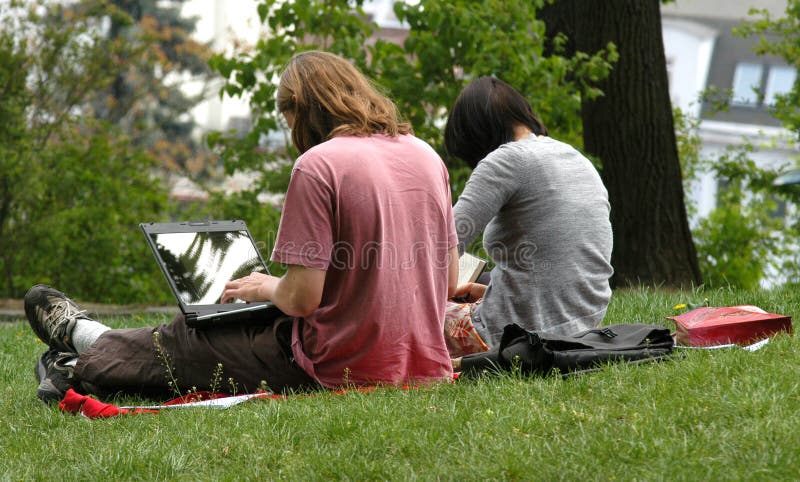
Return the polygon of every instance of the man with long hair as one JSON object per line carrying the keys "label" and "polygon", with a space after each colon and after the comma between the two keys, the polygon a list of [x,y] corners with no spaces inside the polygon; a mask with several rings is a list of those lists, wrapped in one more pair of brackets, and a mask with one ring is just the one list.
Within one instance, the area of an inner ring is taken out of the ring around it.
{"label": "man with long hair", "polygon": [[188,327],[180,316],[168,324],[156,328],[110,329],[88,318],[64,294],[46,286],[35,286],[26,297],[26,313],[35,332],[52,348],[39,360],[40,398],[58,399],[68,385],[94,392],[123,391],[141,393],[170,391],[153,343],[153,337],[174,362],[174,378],[187,387],[208,388],[215,365],[222,363],[225,378],[232,378],[242,390],[254,390],[263,379],[274,391],[370,384],[402,384],[448,379],[453,371],[441,328],[446,300],[454,292],[457,276],[457,244],[447,170],[434,149],[412,135],[410,125],[400,121],[395,105],[346,59],[324,52],[312,51],[294,55],[281,76],[276,103],[292,130],[292,141],[302,154],[294,166],[271,259],[289,266],[282,278],[256,273],[228,283],[222,300],[271,301],[287,315],[271,324],[230,326],[202,331]]}

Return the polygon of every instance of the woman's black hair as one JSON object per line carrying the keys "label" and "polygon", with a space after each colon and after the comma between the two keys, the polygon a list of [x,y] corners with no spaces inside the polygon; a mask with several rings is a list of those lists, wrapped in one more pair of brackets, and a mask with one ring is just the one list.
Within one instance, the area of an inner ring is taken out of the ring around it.
{"label": "woman's black hair", "polygon": [[524,125],[537,135],[547,135],[547,130],[534,112],[529,102],[516,90],[508,84],[494,77],[481,77],[467,85],[456,100],[450,112],[445,129],[445,146],[448,154],[463,159],[472,169],[487,155],[501,145],[514,140],[514,125]]}

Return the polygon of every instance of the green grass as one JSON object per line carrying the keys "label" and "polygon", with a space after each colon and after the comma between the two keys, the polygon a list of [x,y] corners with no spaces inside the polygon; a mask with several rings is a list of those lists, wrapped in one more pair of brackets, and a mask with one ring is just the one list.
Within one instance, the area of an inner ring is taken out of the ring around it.
{"label": "green grass", "polygon": [[[509,376],[467,381],[409,391],[386,390],[365,394],[299,396],[285,401],[255,401],[222,411],[197,409],[93,421],[65,414],[36,400],[32,366],[43,348],[23,321],[0,324],[0,479],[122,480],[363,479],[477,480],[481,479],[566,480],[797,480],[800,476],[800,338],[780,336],[760,351],[750,353],[740,349],[683,352],[666,363],[610,366],[601,371],[568,379]],[[717,291],[679,292],[640,289],[615,292],[606,323],[639,322],[664,323],[676,303],[708,298],[712,305],[754,304],[774,312],[800,317],[800,295],[789,290],[764,292]],[[135,326],[166,321],[163,316],[104,320],[117,326]]]}

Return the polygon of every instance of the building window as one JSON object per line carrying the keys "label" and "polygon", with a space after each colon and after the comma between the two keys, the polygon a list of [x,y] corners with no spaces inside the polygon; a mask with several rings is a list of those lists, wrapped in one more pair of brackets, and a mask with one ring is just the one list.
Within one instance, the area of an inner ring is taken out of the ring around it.
{"label": "building window", "polygon": [[791,67],[771,67],[769,71],[766,85],[764,103],[768,105],[774,105],[776,102],[776,96],[790,92],[794,84],[796,77],[796,70]]}
{"label": "building window", "polygon": [[761,85],[763,66],[759,64],[744,63],[740,63],[736,65],[733,82],[733,88],[732,103],[736,105],[757,106],[759,102],[759,93]]}

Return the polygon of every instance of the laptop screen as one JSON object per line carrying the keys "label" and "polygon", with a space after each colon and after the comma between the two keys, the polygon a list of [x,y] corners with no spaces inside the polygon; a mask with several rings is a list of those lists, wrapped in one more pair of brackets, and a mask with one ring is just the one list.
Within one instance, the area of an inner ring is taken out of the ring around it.
{"label": "laptop screen", "polygon": [[177,290],[177,294],[185,305],[201,305],[220,304],[226,282],[243,277],[254,271],[268,273],[247,230],[237,231],[196,232],[184,233],[149,233],[167,272]]}

